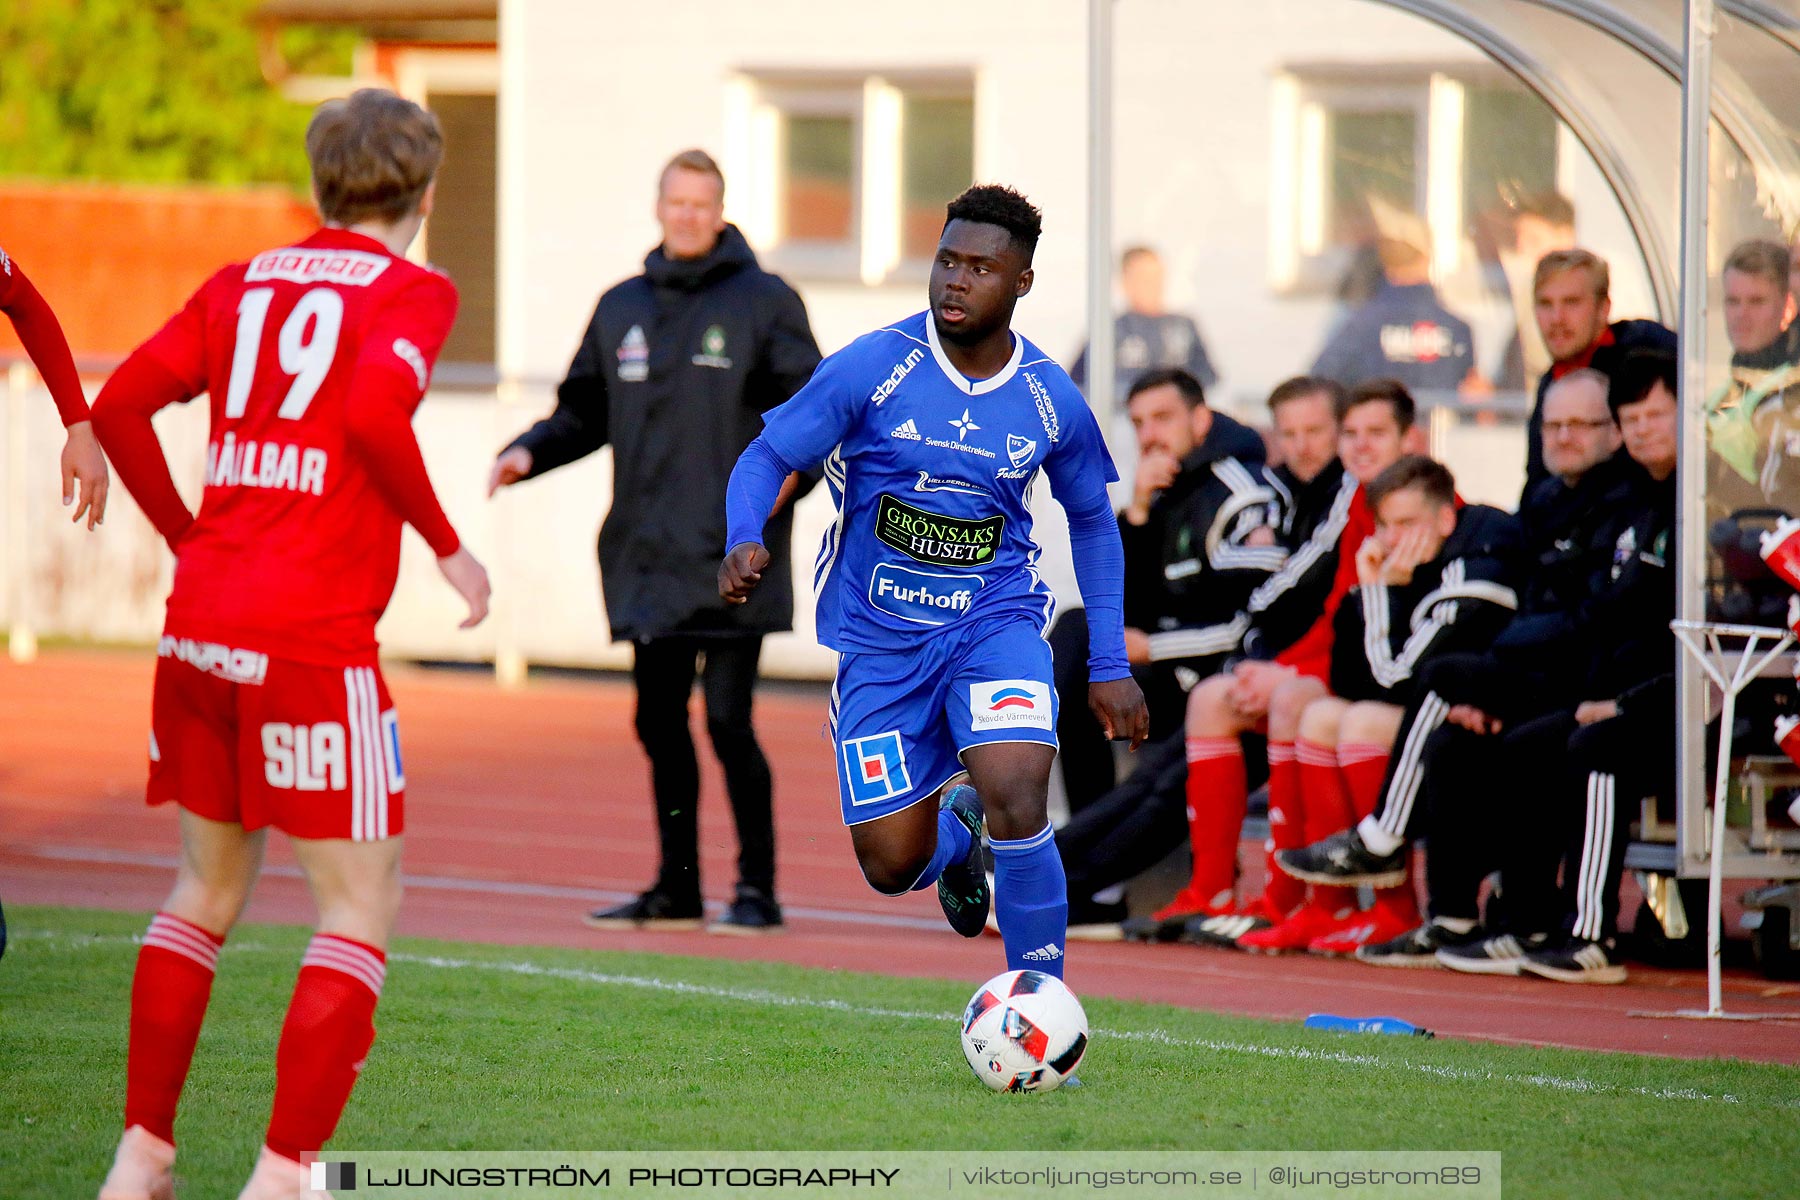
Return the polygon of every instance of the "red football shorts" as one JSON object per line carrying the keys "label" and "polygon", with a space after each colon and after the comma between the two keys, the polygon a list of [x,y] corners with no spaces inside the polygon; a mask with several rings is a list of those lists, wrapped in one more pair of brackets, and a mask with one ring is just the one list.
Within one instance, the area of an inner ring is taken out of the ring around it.
{"label": "red football shorts", "polygon": [[374,841],[403,833],[404,780],[396,716],[378,666],[330,667],[299,663],[210,643],[166,636],[161,639],[154,688],[147,802],[152,805],[173,801],[202,818],[239,824],[249,831],[271,825],[296,838]]}

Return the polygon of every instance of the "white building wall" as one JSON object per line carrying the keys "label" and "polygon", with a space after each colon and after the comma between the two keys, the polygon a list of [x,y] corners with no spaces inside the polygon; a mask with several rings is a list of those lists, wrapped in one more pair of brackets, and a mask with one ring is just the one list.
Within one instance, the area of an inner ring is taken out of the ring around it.
{"label": "white building wall", "polygon": [[[978,5],[931,0],[904,6],[812,3],[807,0],[681,0],[650,6],[531,0],[503,4],[502,219],[503,372],[523,379],[516,424],[545,409],[600,290],[635,271],[658,236],[651,209],[657,172],[673,151],[699,144],[728,162],[728,82],[737,71],[969,69],[977,88],[976,174],[1020,186],[1047,214],[1036,289],[1020,307],[1018,327],[1053,353],[1073,358],[1085,327],[1086,5],[1080,0],[994,0]],[[1272,0],[1251,5],[1175,0],[1120,0],[1116,8],[1115,241],[1157,245],[1169,264],[1170,302],[1197,315],[1223,377],[1222,405],[1260,419],[1260,398],[1275,381],[1308,367],[1334,314],[1328,298],[1277,296],[1268,285],[1272,79],[1284,65],[1312,62],[1453,64],[1482,61],[1478,50],[1425,22],[1362,0]],[[515,523],[552,522],[541,558],[526,569],[535,595],[568,569],[566,554],[591,573],[591,536],[603,506],[594,488],[606,467],[590,465],[522,490],[512,500]],[[876,287],[795,277],[825,351],[924,303],[921,286]],[[1524,449],[1517,436],[1484,428],[1455,435],[1444,447],[1474,497],[1506,501],[1516,495]],[[556,592],[577,607],[535,606],[531,627],[578,656],[603,655],[590,575]],[[773,670],[829,670],[803,613],[799,630],[769,648]],[[1066,597],[1075,595],[1060,514],[1046,497],[1040,521],[1049,575]],[[831,513],[823,493],[800,506],[795,544],[802,571]],[[1123,470],[1131,466],[1127,430],[1113,427]],[[1591,212],[1603,197],[1585,195],[1579,206]]]}
{"label": "white building wall", "polygon": [[[1086,12],[1085,0],[922,0],[902,6],[787,0],[667,0],[655,6],[581,0],[504,0],[501,13],[499,235],[500,395],[436,392],[417,418],[422,445],[449,514],[495,575],[495,619],[475,634],[456,633],[454,605],[421,543],[408,535],[398,595],[380,632],[393,654],[478,659],[511,648],[536,661],[623,666],[627,652],[607,642],[593,551],[611,476],[608,452],[487,501],[481,493],[494,450],[545,411],[601,290],[636,272],[658,237],[652,209],[658,169],[674,151],[698,144],[728,162],[729,84],[736,72],[944,69],[970,72],[976,87],[976,176],[1021,187],[1047,214],[1036,288],[1019,310],[1018,327],[1054,354],[1072,358],[1085,328]],[[1419,20],[1363,0],[1119,0],[1116,10],[1115,244],[1154,244],[1167,260],[1171,305],[1197,316],[1223,378],[1219,403],[1255,420],[1268,387],[1311,364],[1333,314],[1329,299],[1278,295],[1269,285],[1273,79],[1284,66],[1306,63],[1462,63],[1482,60],[1475,49]],[[122,639],[153,636],[161,617],[156,543],[119,488],[104,550],[57,533],[36,548],[36,583],[4,588],[11,614],[26,594],[34,623],[53,632]],[[1560,180],[1577,202],[1582,239],[1614,261],[1617,316],[1641,315],[1648,290],[1622,218],[1593,168],[1566,135]],[[924,305],[921,283],[871,288],[794,276],[825,351]],[[1511,504],[1522,472],[1523,438],[1500,428],[1469,428],[1441,445],[1469,497]],[[826,675],[832,657],[813,643],[806,566],[832,513],[823,489],[800,505],[795,540],[802,610],[795,634],[773,640],[764,662],[774,673]],[[1046,495],[1041,513],[1048,575],[1068,599],[1075,596],[1061,516]],[[187,413],[168,421],[198,477],[199,427]],[[34,419],[32,459],[55,463],[55,429]],[[1492,343],[1509,314],[1469,313]],[[60,602],[79,577],[105,598]],[[1129,437],[1113,429],[1123,472],[1130,469]]]}

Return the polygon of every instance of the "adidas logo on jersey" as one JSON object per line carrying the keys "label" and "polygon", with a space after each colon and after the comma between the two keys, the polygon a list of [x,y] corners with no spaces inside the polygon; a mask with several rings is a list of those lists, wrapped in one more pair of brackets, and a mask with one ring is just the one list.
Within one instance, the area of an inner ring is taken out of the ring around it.
{"label": "adidas logo on jersey", "polygon": [[892,437],[910,440],[921,440],[921,435],[913,419],[909,419],[892,430],[890,436]]}
{"label": "adidas logo on jersey", "polygon": [[1021,957],[1027,961],[1049,962],[1063,958],[1062,950],[1054,944],[1048,944],[1038,949],[1024,953]]}

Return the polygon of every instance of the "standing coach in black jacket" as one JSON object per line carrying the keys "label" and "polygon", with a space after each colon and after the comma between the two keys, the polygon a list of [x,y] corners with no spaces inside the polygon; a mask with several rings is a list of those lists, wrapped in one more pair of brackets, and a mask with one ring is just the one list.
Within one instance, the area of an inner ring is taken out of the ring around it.
{"label": "standing coach in black jacket", "polygon": [[762,414],[797,393],[821,359],[800,298],[783,280],[762,270],[739,229],[723,220],[723,176],[711,156],[694,149],[672,158],[660,176],[656,213],[664,239],[645,259],[645,272],[604,292],[558,393],[556,410],[510,444],[495,461],[488,493],[579,459],[609,443],[614,449],[614,496],[598,542],[602,585],[612,637],[634,643],[635,729],[651,761],[661,854],[657,881],[635,900],[588,915],[595,927],[698,928],[703,913],[698,866],[698,767],[686,709],[697,672],[702,680],[710,739],[723,767],[740,844],[736,898],[713,931],[741,933],[777,930],[783,921],[775,895],[771,770],[753,734],[751,704],[763,637],[793,624],[790,487],[764,541],[774,558],[761,588],[743,605],[726,605],[716,591],[717,549],[725,538],[724,495],[732,465],[762,428]]}

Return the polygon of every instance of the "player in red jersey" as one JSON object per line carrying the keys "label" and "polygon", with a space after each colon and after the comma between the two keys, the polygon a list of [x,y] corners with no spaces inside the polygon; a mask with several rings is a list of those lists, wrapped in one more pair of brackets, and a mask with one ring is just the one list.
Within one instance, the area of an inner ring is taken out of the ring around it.
{"label": "player in red jersey", "polygon": [[[445,577],[468,604],[467,629],[486,616],[489,581],[439,509],[410,423],[456,310],[456,290],[445,277],[401,258],[430,209],[442,138],[432,115],[393,94],[371,89],[320,106],[305,138],[324,227],[302,242],[222,269],[112,376],[95,405],[94,422],[121,479],[178,557],[154,685],[148,803],[178,802],[184,854],[176,885],[146,934],[133,985],[124,1134],[102,1200],[172,1196],[173,1121],[224,940],[252,891],[269,825],[287,832],[320,910],[279,1042],[272,1122],[243,1198],[309,1195],[303,1162],[330,1138],[374,1037],[372,1018],[385,973],[385,950],[399,902],[404,782],[395,715],[377,663],[375,627],[395,584],[402,522],[426,538]],[[156,410],[205,392],[210,395],[211,425],[202,507],[192,516],[176,491],[149,419]]]}
{"label": "player in red jersey", "polygon": [[[1260,729],[1268,735],[1269,799],[1272,814],[1296,810],[1300,771],[1295,748],[1301,716],[1309,703],[1326,695],[1336,611],[1356,581],[1356,553],[1376,528],[1366,497],[1366,486],[1401,457],[1416,414],[1413,398],[1397,381],[1373,380],[1358,386],[1339,404],[1339,455],[1347,472],[1359,481],[1339,543],[1337,571],[1316,623],[1271,662],[1249,662],[1200,683],[1189,693],[1186,726],[1188,819],[1194,856],[1190,881],[1154,919],[1171,933],[1221,914],[1249,916],[1274,924],[1303,899],[1303,889],[1288,889],[1276,876],[1276,892],[1240,909],[1235,899],[1237,848],[1247,800],[1241,734]],[[1271,815],[1271,834],[1277,848],[1286,848],[1299,829],[1282,824]]]}
{"label": "player in red jersey", "polygon": [[[78,483],[81,504],[72,518],[78,523],[85,514],[90,531],[100,523],[105,509],[108,478],[106,463],[89,418],[89,411],[67,342],[52,310],[26,277],[16,262],[0,247],[0,310],[11,320],[28,355],[50,391],[67,431],[60,462],[64,506],[74,503]],[[7,940],[4,910],[0,907],[0,957],[4,956]]]}
{"label": "player in red jersey", "polygon": [[65,428],[65,444],[60,461],[64,506],[80,501],[72,519],[77,523],[86,515],[90,531],[102,522],[106,504],[108,474],[105,459],[91,423],[90,414],[67,341],[52,310],[15,261],[0,247],[0,310],[11,320],[23,346],[51,394]]}

